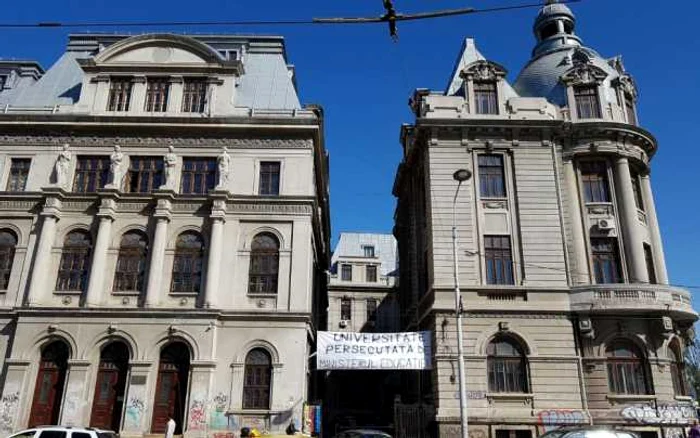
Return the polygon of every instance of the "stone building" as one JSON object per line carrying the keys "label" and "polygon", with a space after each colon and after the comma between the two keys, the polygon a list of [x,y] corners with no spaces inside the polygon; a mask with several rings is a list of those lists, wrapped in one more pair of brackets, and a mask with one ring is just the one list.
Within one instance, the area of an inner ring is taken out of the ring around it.
{"label": "stone building", "polygon": [[[640,432],[643,437],[678,436],[695,415],[683,376],[683,352],[697,314],[691,307],[690,292],[669,284],[650,181],[650,161],[659,147],[653,135],[642,127],[637,116],[637,85],[619,57],[605,59],[575,35],[575,16],[567,6],[551,1],[542,7],[534,23],[536,43],[532,56],[512,85],[508,81],[506,68],[482,56],[471,39],[465,42],[445,92],[417,89],[410,102],[416,121],[401,128],[403,158],[396,175],[394,194],[398,198],[395,233],[399,244],[402,329],[434,331],[434,369],[415,373],[405,381],[402,404],[420,403],[426,413],[426,433],[443,437],[458,437],[460,417],[451,232],[454,219],[458,238],[458,265],[462,296],[469,431],[473,438],[528,438],[558,425],[581,424],[621,425]],[[458,185],[452,174],[462,167],[472,172],[472,178]]]}
{"label": "stone building", "polygon": [[288,63],[282,37],[154,34],[136,36],[73,34],[63,55],[45,73],[36,62],[0,62],[0,296],[2,382],[0,429],[3,433],[40,424],[90,425],[119,431],[123,437],[163,433],[169,416],[177,421],[176,433],[188,436],[229,435],[243,425],[280,432],[292,421],[299,425],[303,404],[318,397],[314,373],[310,366],[316,328],[325,326],[326,270],[329,263],[328,159],[325,149],[321,108],[300,106],[292,67]]}
{"label": "stone building", "polygon": [[[398,273],[397,244],[393,235],[387,234],[341,232],[331,259],[331,269],[328,290],[328,331],[341,332],[397,332],[399,328],[399,312],[397,296],[397,277]],[[359,426],[390,429],[393,419],[393,403],[400,381],[396,372],[381,370],[335,370],[327,373],[324,403],[326,430],[332,436],[341,429]]]}

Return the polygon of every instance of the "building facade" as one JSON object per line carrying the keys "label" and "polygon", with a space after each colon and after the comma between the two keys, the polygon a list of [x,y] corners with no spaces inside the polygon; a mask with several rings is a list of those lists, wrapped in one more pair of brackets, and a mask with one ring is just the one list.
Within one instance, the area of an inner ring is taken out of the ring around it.
{"label": "building facade", "polygon": [[282,432],[292,421],[299,429],[303,405],[317,397],[315,373],[310,367],[316,329],[325,325],[326,269],[329,263],[328,159],[324,144],[322,110],[299,104],[293,70],[287,61],[282,37],[152,34],[134,36],[71,35],[65,52],[47,72],[32,62],[0,62],[0,221],[2,350],[3,366],[0,429],[4,433],[39,424],[88,425],[115,430],[128,437],[163,433],[169,418],[176,420],[176,435],[195,436],[228,435],[243,426]]}
{"label": "building facade", "polygon": [[[434,368],[406,377],[401,403],[421,404],[426,412],[425,435],[445,437],[459,436],[460,407],[459,403],[452,246],[453,222],[458,238],[458,270],[461,283],[469,432],[475,438],[528,438],[560,425],[589,424],[621,426],[641,432],[643,437],[680,436],[695,414],[683,375],[683,354],[698,314],[691,308],[690,292],[669,284],[650,180],[650,162],[658,147],[655,137],[641,126],[637,117],[637,86],[618,56],[607,60],[585,45],[575,33],[575,16],[567,6],[551,1],[541,8],[533,26],[537,42],[531,58],[511,86],[506,79],[506,68],[482,56],[471,39],[466,40],[445,92],[417,89],[410,102],[416,121],[401,128],[404,157],[398,169],[393,192],[398,199],[395,229],[399,247],[402,329],[434,331]],[[460,168],[470,170],[472,177],[460,184],[452,176]]]}
{"label": "building facade", "polygon": [[[328,331],[339,332],[373,332],[378,333],[397,332],[399,328],[399,310],[397,292],[398,259],[396,238],[390,234],[359,233],[341,232],[332,256],[328,293]],[[381,370],[334,370],[326,373],[326,394],[324,401],[326,431],[332,436],[341,430],[358,426],[391,429],[394,397],[399,391],[400,380],[396,372]]]}

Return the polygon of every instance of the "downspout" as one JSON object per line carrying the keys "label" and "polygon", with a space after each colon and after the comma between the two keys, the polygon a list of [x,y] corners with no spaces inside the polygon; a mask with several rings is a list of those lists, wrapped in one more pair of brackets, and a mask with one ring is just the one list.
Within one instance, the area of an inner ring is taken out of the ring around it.
{"label": "downspout", "polygon": [[579,382],[582,405],[582,407],[589,419],[589,424],[593,426],[593,419],[589,411],[588,404],[588,398],[584,379],[582,358],[583,352],[580,330],[579,329],[579,317],[573,318],[574,328],[573,326],[574,331],[575,351],[577,355],[577,366],[579,377]]}

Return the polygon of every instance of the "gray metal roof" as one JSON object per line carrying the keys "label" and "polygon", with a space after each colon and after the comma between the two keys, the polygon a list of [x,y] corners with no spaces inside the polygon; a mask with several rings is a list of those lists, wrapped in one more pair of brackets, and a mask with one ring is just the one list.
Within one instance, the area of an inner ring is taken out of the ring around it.
{"label": "gray metal roof", "polygon": [[381,264],[380,269],[380,273],[385,276],[397,270],[398,268],[398,249],[396,240],[392,234],[364,233],[359,233],[345,232],[340,234],[339,240],[333,253],[331,261],[332,267],[335,271],[336,264],[339,258],[355,257],[360,258],[364,258],[364,246],[374,246],[375,250],[375,255],[379,260]]}
{"label": "gray metal roof", "polygon": [[[466,38],[463,44],[453,70],[445,95],[449,96],[454,95],[459,93],[463,84],[463,80],[460,75],[463,69],[470,64],[474,62],[487,59],[478,51],[474,39],[470,38]],[[503,86],[505,100],[512,97],[517,97],[517,93],[513,89],[511,85],[505,80]]]}

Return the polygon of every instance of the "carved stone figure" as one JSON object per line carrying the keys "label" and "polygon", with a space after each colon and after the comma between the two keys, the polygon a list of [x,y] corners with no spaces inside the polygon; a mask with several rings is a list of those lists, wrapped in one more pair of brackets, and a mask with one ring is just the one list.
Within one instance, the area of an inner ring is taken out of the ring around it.
{"label": "carved stone figure", "polygon": [[230,166],[230,157],[227,150],[227,146],[223,146],[221,154],[217,157],[218,171],[218,183],[215,189],[227,189],[228,184],[229,180]]}
{"label": "carved stone figure", "polygon": [[170,145],[168,148],[169,152],[165,155],[164,160],[164,170],[165,180],[162,188],[170,189],[171,190],[175,190],[176,186],[175,171],[175,167],[177,163],[177,156],[174,151],[174,146]]}
{"label": "carved stone figure", "polygon": [[115,145],[114,150],[110,157],[110,182],[107,187],[120,189],[123,176],[122,167],[124,156],[119,145]]}
{"label": "carved stone figure", "polygon": [[55,164],[55,182],[58,187],[64,188],[68,181],[68,174],[70,166],[72,159],[72,154],[69,149],[70,149],[70,144],[64,144],[61,152],[59,155]]}

